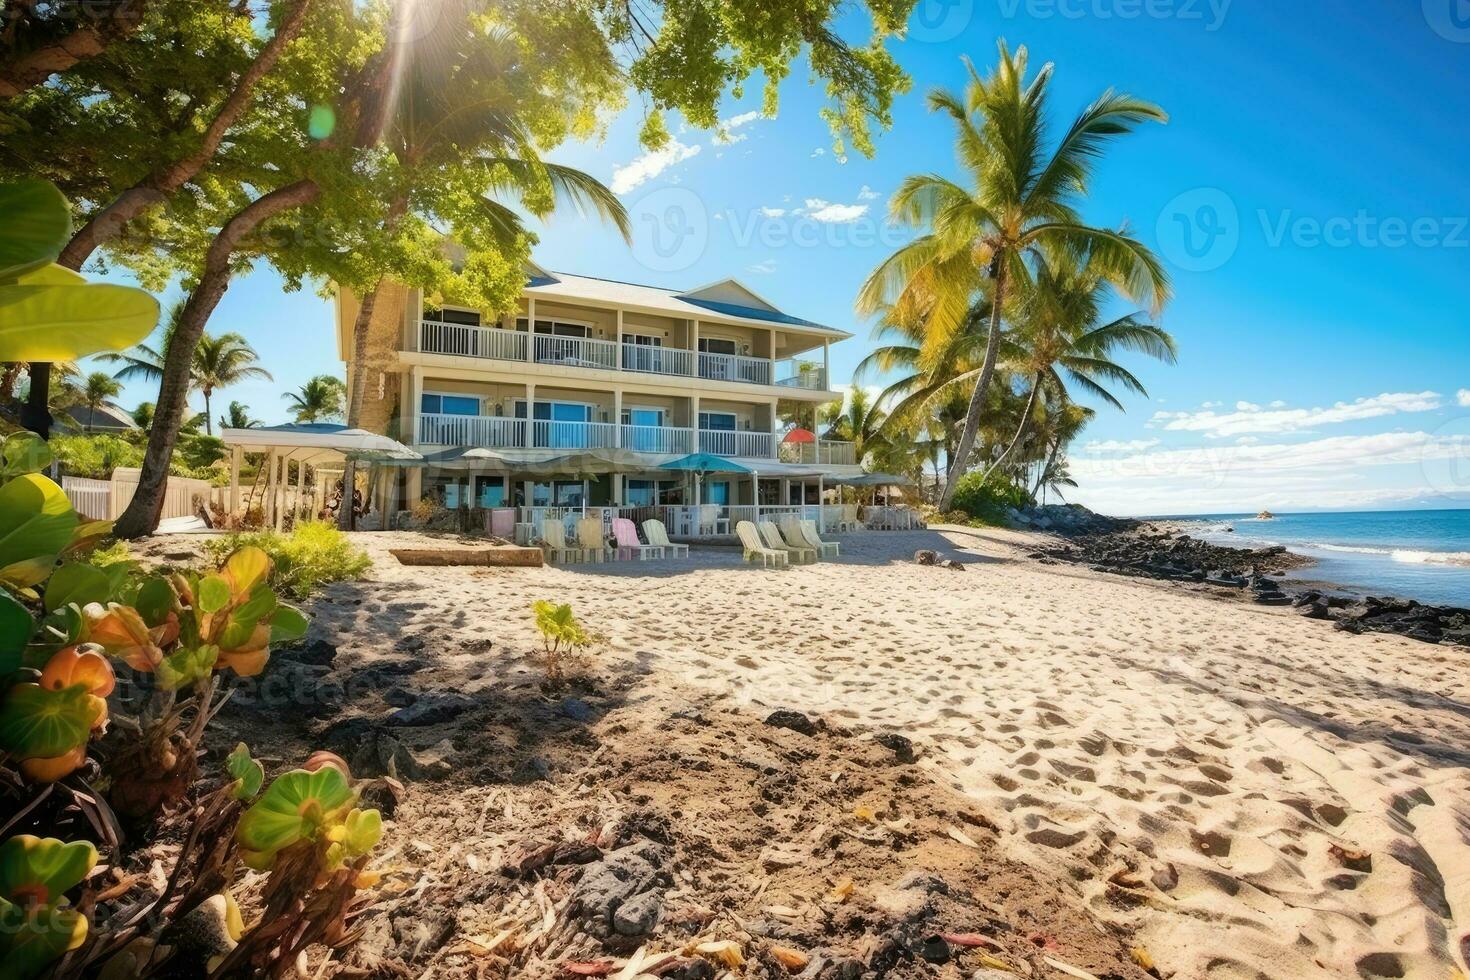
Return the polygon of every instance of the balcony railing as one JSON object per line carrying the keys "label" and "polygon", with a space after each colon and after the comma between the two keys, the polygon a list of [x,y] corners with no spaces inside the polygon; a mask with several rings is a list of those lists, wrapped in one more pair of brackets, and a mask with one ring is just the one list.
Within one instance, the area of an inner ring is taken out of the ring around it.
{"label": "balcony railing", "polygon": [[610,423],[602,423],[542,420],[533,421],[532,434],[534,448],[572,449],[595,449],[614,448],[616,436],[616,426]]}
{"label": "balcony railing", "polygon": [[779,386],[821,391],[827,388],[825,369],[810,363],[799,367],[793,375],[775,381],[775,385]]}
{"label": "balcony railing", "polygon": [[809,464],[856,465],[855,448],[852,443],[832,440],[819,440],[815,442],[801,443],[782,443],[779,448],[779,459],[784,462]]}
{"label": "balcony railing", "polygon": [[618,364],[617,345],[611,342],[586,338],[535,335],[535,359],[538,363],[615,370]]}
{"label": "balcony railing", "polygon": [[774,433],[730,430],[712,430],[702,429],[699,433],[699,451],[715,455],[735,457],[770,458],[775,456],[775,438]]}
{"label": "balcony railing", "polygon": [[682,349],[630,344],[624,343],[622,347],[622,366],[625,371],[681,376],[690,376],[692,372],[692,352]]}
{"label": "balcony railing", "polygon": [[771,385],[773,362],[767,359],[715,353],[701,352],[698,358],[698,366],[699,376],[705,379],[767,385]]}
{"label": "balcony railing", "polygon": [[472,357],[524,361],[526,357],[526,334],[514,331],[431,321],[420,321],[420,347],[422,351]]}
{"label": "balcony railing", "polygon": [[622,425],[621,430],[621,448],[642,452],[688,455],[694,451],[694,430],[690,428],[632,425]]}
{"label": "balcony railing", "polygon": [[418,416],[417,440],[420,444],[450,446],[475,446],[489,448],[519,448],[525,445],[525,419],[515,418],[451,415],[423,413]]}

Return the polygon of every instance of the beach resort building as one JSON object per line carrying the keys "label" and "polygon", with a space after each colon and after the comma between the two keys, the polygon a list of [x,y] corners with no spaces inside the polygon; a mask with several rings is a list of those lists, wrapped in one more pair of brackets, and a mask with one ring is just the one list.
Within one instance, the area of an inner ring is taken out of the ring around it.
{"label": "beach resort building", "polygon": [[[852,444],[825,440],[781,424],[782,417],[812,417],[816,407],[837,397],[831,385],[831,346],[851,334],[785,312],[733,278],[686,290],[660,288],[532,268],[517,310],[509,315],[430,301],[413,285],[389,284],[379,292],[365,349],[352,349],[359,299],[344,289],[336,297],[336,330],[349,381],[358,372],[367,372],[361,428],[395,439],[422,456],[424,465],[396,467],[389,498],[402,508],[427,496],[451,508],[631,508],[672,505],[718,505],[729,519],[748,507],[817,504],[821,486],[861,474]],[[709,472],[700,479],[660,467],[697,452],[731,460],[730,473]]]}

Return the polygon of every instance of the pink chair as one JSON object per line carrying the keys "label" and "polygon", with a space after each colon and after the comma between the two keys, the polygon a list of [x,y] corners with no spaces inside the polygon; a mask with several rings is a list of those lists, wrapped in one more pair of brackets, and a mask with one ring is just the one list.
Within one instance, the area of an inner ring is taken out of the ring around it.
{"label": "pink chair", "polygon": [[514,508],[495,508],[489,511],[488,530],[493,535],[508,539],[513,538],[517,513]]}
{"label": "pink chair", "polygon": [[613,534],[616,541],[617,558],[622,561],[635,556],[640,560],[646,560],[652,552],[654,557],[661,558],[665,557],[665,550],[662,546],[646,545],[640,542],[635,525],[628,518],[613,518],[612,523]]}

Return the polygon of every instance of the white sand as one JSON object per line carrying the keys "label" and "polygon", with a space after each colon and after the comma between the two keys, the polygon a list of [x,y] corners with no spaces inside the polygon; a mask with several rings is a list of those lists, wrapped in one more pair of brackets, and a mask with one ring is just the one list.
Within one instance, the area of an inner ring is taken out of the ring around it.
{"label": "white sand", "polygon": [[[1283,611],[1226,603],[1170,586],[1027,562],[1023,534],[951,531],[846,535],[840,561],[772,573],[741,565],[737,551],[696,548],[692,561],[522,569],[404,568],[385,553],[413,535],[362,535],[378,562],[376,577],[402,584],[390,599],[410,625],[435,626],[448,641],[438,655],[449,665],[485,657],[455,650],[454,638],[492,638],[498,654],[531,650],[530,599],[566,600],[605,641],[600,657],[642,671],[649,692],[687,685],[719,691],[754,708],[789,706],[848,725],[902,731],[922,749],[922,765],[978,800],[1011,840],[1016,855],[1074,880],[1079,900],[1101,919],[1131,926],[1166,975],[1181,977],[1450,977],[1465,966],[1470,890],[1470,652],[1383,636],[1351,636]],[[346,645],[380,615],[371,604],[325,616],[321,626]],[[964,573],[911,564],[915,548],[936,547],[969,563]],[[1369,855],[1353,871],[1331,847]]]}

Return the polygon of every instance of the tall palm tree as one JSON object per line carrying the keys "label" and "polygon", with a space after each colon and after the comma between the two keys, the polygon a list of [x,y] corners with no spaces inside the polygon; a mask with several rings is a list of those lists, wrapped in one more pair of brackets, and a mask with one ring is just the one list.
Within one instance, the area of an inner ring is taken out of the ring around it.
{"label": "tall palm tree", "polygon": [[151,428],[155,411],[155,403],[151,401],[143,401],[130,414],[135,424],[145,432]]}
{"label": "tall palm tree", "polygon": [[258,365],[258,355],[240,334],[229,332],[215,337],[203,335],[194,352],[192,373],[192,385],[203,394],[206,433],[212,435],[212,423],[210,419],[212,393],[217,388],[227,387],[252,378],[272,380],[270,373]]}
{"label": "tall palm tree", "polygon": [[94,418],[97,411],[121,392],[121,384],[107,373],[98,371],[88,375],[82,388],[83,400],[88,410],[88,415],[85,430],[89,435],[92,431]]}
{"label": "tall palm tree", "polygon": [[878,433],[883,427],[886,415],[879,402],[862,386],[853,386],[844,398],[835,400],[822,408],[820,423],[825,426],[825,437],[852,443],[854,447],[854,458],[859,463],[873,450],[877,447]]}
{"label": "tall palm tree", "polygon": [[297,423],[312,423],[341,417],[343,411],[344,385],[336,376],[323,374],[311,378],[296,392],[287,392],[282,396],[290,402],[289,409]]}
{"label": "tall palm tree", "polygon": [[253,428],[261,425],[260,421],[250,417],[248,407],[241,402],[231,400],[226,413],[220,416],[219,423],[222,428]]}
{"label": "tall palm tree", "polygon": [[889,305],[905,316],[924,311],[927,336],[945,342],[975,314],[975,298],[988,286],[991,300],[989,330],[977,381],[939,506],[947,507],[974,446],[997,358],[1010,283],[1028,283],[1035,251],[1044,244],[1094,251],[1112,279],[1129,297],[1160,307],[1169,296],[1169,279],[1158,259],[1130,234],[1087,226],[1074,205],[1086,193],[1094,162],[1108,142],[1147,121],[1167,121],[1158,106],[1109,90],[1083,111],[1049,153],[1046,146],[1047,97],[1053,69],[1049,63],[1028,80],[1028,56],[1024,46],[1012,53],[1001,41],[998,64],[986,78],[968,64],[970,79],[962,94],[936,90],[928,98],[929,109],[951,115],[957,129],[956,154],[970,181],[968,188],[934,173],[907,177],[889,204],[892,219],[926,232],[883,262],[862,287],[858,310],[868,314]]}

